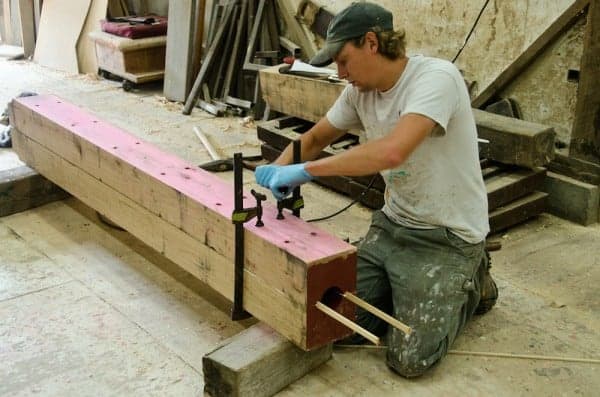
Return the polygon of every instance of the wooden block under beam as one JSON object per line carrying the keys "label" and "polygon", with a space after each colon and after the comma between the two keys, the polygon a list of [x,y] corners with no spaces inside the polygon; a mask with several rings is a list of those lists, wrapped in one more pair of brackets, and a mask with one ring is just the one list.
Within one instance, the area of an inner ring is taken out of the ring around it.
{"label": "wooden block under beam", "polygon": [[0,171],[0,217],[9,215],[20,212],[55,201],[68,197],[68,193],[63,190],[26,165],[11,169]]}
{"label": "wooden block under beam", "polygon": [[332,354],[332,346],[329,344],[310,352],[303,351],[278,334],[264,323],[259,323],[232,337],[219,347],[203,357],[204,389],[210,396],[251,396],[256,397],[271,396],[306,374],[323,363],[329,360]]}
{"label": "wooden block under beam", "polygon": [[[21,158],[43,175],[112,220],[228,298],[233,299],[234,226],[231,221],[233,206],[233,186],[214,175],[204,171],[141,140],[54,96],[38,96],[16,99],[11,104],[11,120],[15,127],[14,148]],[[245,274],[244,297],[245,309],[302,348],[308,351],[350,334],[350,330],[318,311],[314,306],[331,287],[350,292],[356,288],[356,248],[329,234],[289,214],[283,221],[276,220],[277,208],[267,202],[264,206],[264,227],[256,227],[253,222],[245,223]],[[352,319],[355,307],[343,301],[336,309]],[[248,207],[256,204],[248,192],[244,205]]]}

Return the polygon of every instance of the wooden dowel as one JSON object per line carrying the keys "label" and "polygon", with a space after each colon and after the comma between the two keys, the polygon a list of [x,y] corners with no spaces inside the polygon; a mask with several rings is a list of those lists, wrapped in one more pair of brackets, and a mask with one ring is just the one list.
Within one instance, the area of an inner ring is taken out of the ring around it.
{"label": "wooden dowel", "polygon": [[366,310],[372,314],[383,320],[392,326],[404,332],[405,334],[410,335],[412,331],[410,327],[406,325],[375,307],[366,302],[350,292],[346,292],[342,294],[344,298],[352,302]]}
{"label": "wooden dowel", "polygon": [[[489,352],[471,351],[449,350],[447,354],[471,356],[476,356],[500,358],[510,358],[523,359],[547,361],[557,361],[581,363],[592,364],[600,364],[600,359],[579,358],[571,357],[546,356],[538,355],[516,354],[509,353]],[[387,346],[383,345],[374,346],[366,345],[352,345],[354,344],[342,345],[337,344],[336,348],[346,348],[369,349],[387,349]]]}
{"label": "wooden dowel", "polygon": [[380,339],[375,335],[351,321],[342,315],[320,302],[317,302],[315,305],[317,309],[318,309],[324,313],[362,336],[376,345],[380,345]]}
{"label": "wooden dowel", "polygon": [[449,350],[448,353],[458,355],[481,356],[491,357],[508,358],[514,358],[535,360],[556,361],[576,362],[581,363],[585,363],[600,364],[600,360],[598,359],[575,358],[569,357],[546,356],[536,355],[517,354],[507,353],[483,352],[471,351]]}
{"label": "wooden dowel", "polygon": [[220,160],[221,158],[212,145],[208,140],[208,139],[205,134],[201,131],[200,131],[198,127],[194,126],[193,129],[194,132],[205,148],[208,152],[212,160]]}

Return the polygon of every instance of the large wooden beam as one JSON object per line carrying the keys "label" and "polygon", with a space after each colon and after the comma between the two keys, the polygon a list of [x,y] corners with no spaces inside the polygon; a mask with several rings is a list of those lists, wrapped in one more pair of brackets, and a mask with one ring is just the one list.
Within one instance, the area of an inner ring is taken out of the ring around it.
{"label": "large wooden beam", "polygon": [[[555,132],[552,128],[537,124],[493,114],[474,109],[474,115],[480,137],[489,139],[492,143],[483,148],[485,157],[491,160],[533,168],[547,164],[554,156],[554,146]],[[288,74],[279,73],[280,65],[260,70],[260,77],[261,86],[264,99],[271,109],[288,115],[315,122],[322,118],[333,104],[346,85],[344,82],[336,83],[325,80]]]}
{"label": "large wooden beam", "polygon": [[486,112],[478,109],[473,109],[479,137],[489,140],[489,144],[482,146],[481,155],[486,158],[492,159],[504,163],[533,168],[545,165],[554,159],[554,145],[556,133],[552,127]]}
{"label": "large wooden beam", "polygon": [[[54,96],[37,96],[13,100],[11,107],[11,120],[14,124],[14,148],[21,158],[43,175],[177,263],[229,299],[233,298],[234,227],[231,221],[233,206],[233,187],[225,181],[155,147]],[[290,214],[282,221],[276,220],[276,207],[267,203],[264,207],[264,227],[256,227],[253,222],[245,224],[245,272],[244,299],[245,309],[303,349],[310,350],[349,334],[349,330],[318,311],[314,306],[332,287],[343,291],[355,289],[356,248]],[[343,302],[336,309],[352,318],[354,310],[350,304]],[[245,207],[254,205],[251,194],[246,194]]]}

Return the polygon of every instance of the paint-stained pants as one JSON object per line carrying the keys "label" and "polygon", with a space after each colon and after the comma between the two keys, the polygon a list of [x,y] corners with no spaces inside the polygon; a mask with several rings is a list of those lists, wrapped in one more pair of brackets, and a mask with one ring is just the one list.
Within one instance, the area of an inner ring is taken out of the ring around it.
{"label": "paint-stained pants", "polygon": [[480,298],[479,271],[483,271],[487,265],[487,259],[484,253],[484,243],[470,244],[443,228],[423,230],[406,228],[389,220],[380,210],[373,215],[371,227],[358,249],[358,263],[357,296],[389,313],[413,329],[409,336],[361,309],[357,309],[357,320],[360,325],[380,336],[387,334],[387,363],[393,370],[406,377],[419,376],[442,358],[466,323],[471,318]]}

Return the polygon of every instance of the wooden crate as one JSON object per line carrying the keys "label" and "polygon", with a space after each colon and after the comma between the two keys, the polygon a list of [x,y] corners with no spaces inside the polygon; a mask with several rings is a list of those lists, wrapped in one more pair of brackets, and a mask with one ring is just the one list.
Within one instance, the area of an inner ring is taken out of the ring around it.
{"label": "wooden crate", "polygon": [[89,34],[90,39],[94,41],[97,60],[99,70],[109,72],[126,80],[136,84],[159,80],[163,79],[165,66],[166,42],[166,36],[160,36],[138,39],[131,39],[110,34],[103,32],[96,31]]}

